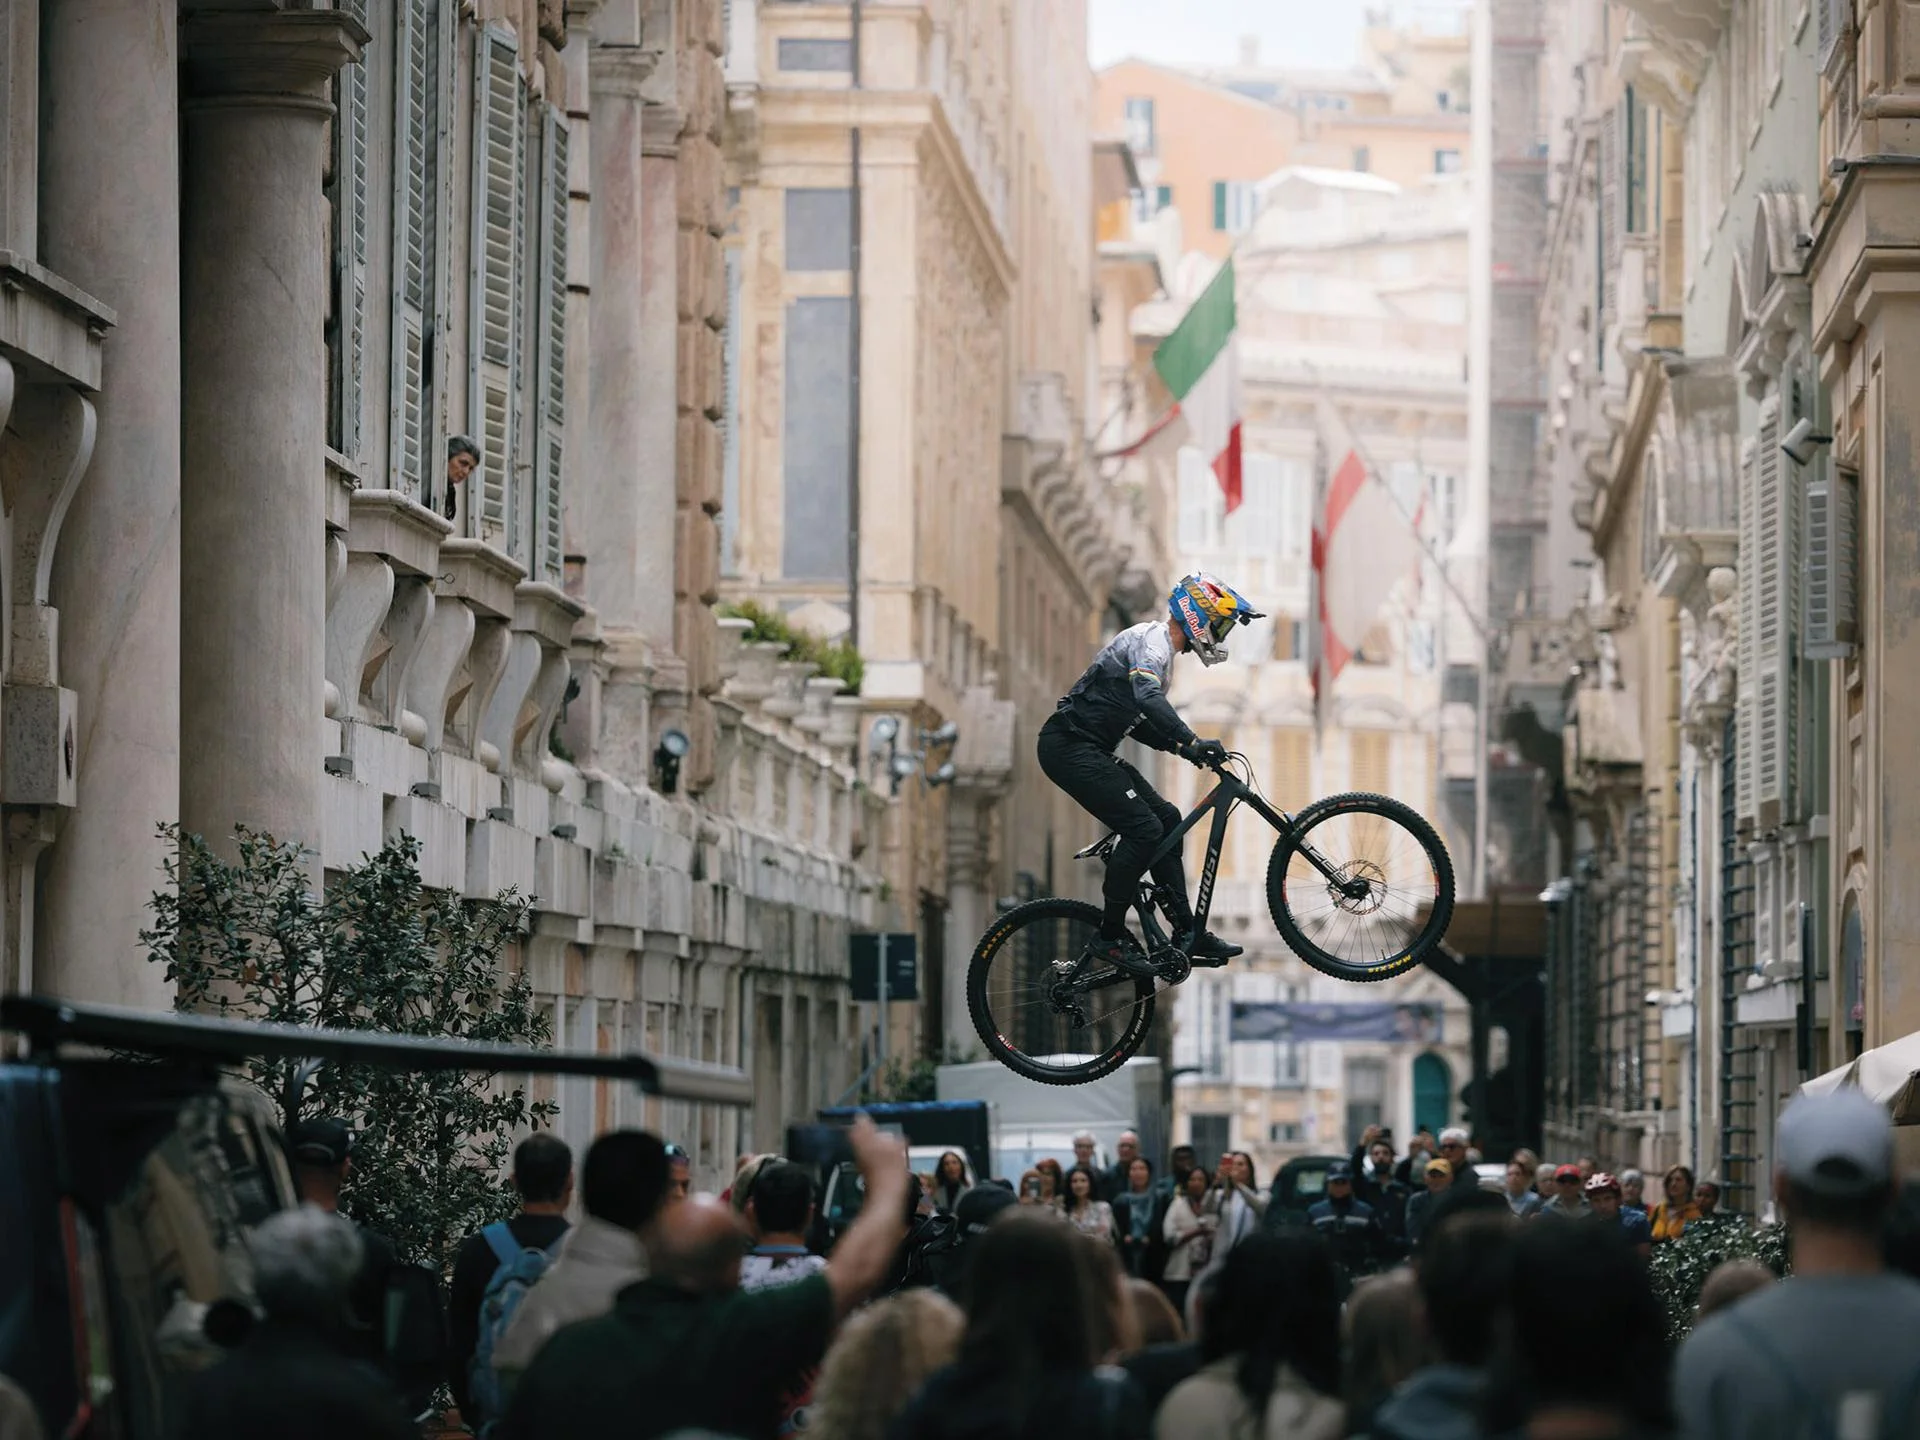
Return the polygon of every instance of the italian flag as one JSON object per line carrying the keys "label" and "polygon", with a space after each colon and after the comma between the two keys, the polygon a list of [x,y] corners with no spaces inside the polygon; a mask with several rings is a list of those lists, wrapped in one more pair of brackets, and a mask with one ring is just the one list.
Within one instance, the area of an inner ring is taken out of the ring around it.
{"label": "italian flag", "polygon": [[1224,491],[1226,512],[1231,514],[1242,501],[1242,430],[1236,336],[1237,320],[1234,267],[1231,260],[1225,263],[1171,335],[1156,349],[1153,365],[1177,401],[1177,411],[1189,430],[1192,444],[1206,456]]}

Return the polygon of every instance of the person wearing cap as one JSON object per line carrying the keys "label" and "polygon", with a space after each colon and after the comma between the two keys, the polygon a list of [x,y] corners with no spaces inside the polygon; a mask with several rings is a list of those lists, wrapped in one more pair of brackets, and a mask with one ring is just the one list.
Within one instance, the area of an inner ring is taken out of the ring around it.
{"label": "person wearing cap", "polygon": [[1644,1259],[1651,1254],[1651,1230],[1646,1215],[1641,1211],[1624,1206],[1623,1186],[1611,1173],[1598,1172],[1585,1182],[1583,1189],[1594,1223],[1616,1227]]}
{"label": "person wearing cap", "polygon": [[1425,1188],[1412,1196],[1407,1206],[1406,1217],[1407,1240],[1411,1245],[1418,1246],[1428,1224],[1432,1222],[1441,1198],[1451,1190],[1453,1183],[1453,1168],[1447,1160],[1437,1157],[1426,1161],[1421,1173]]}
{"label": "person wearing cap", "polygon": [[1564,1164],[1557,1167],[1554,1174],[1554,1194],[1540,1208],[1537,1213],[1541,1217],[1581,1218],[1589,1215],[1592,1208],[1584,1193],[1584,1178],[1579,1167],[1573,1164]]}
{"label": "person wearing cap", "polygon": [[1896,1190],[1892,1125],[1885,1108],[1851,1086],[1823,1094],[1798,1096],[1783,1110],[1776,1128],[1774,1194],[1790,1229],[1792,1277],[1747,1296],[1702,1322],[1681,1347],[1674,1390],[1683,1427],[1690,1440],[1798,1440],[1804,1436],[1912,1437],[1920,1430],[1920,1282],[1886,1268],[1881,1237]]}
{"label": "person wearing cap", "polygon": [[1325,1241],[1349,1282],[1375,1272],[1387,1250],[1386,1238],[1374,1208],[1354,1195],[1354,1174],[1349,1163],[1339,1161],[1326,1172],[1326,1197],[1308,1208],[1307,1219]]}
{"label": "person wearing cap", "polygon": [[[353,1137],[347,1122],[331,1117],[314,1117],[296,1122],[288,1136],[288,1146],[296,1188],[302,1200],[329,1214],[339,1214],[342,1191],[352,1171]],[[356,1357],[386,1369],[384,1337],[387,1285],[398,1258],[394,1247],[387,1237],[355,1223],[360,1239],[360,1262],[348,1294],[348,1306],[354,1328],[346,1343]]]}

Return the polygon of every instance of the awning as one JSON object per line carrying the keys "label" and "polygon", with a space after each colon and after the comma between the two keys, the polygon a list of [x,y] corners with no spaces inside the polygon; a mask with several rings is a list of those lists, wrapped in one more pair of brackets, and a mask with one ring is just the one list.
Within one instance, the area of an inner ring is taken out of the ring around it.
{"label": "awning", "polygon": [[1843,1086],[1853,1086],[1889,1108],[1895,1125],[1920,1124],[1920,1031],[1867,1052],[1851,1062],[1805,1082],[1800,1088],[1804,1094],[1828,1093]]}

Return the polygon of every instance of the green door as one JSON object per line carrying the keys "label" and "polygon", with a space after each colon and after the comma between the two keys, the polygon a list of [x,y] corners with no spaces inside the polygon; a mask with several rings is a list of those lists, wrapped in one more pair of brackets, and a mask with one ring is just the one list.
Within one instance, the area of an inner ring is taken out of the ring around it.
{"label": "green door", "polygon": [[1413,1067],[1414,1121],[1416,1130],[1425,1129],[1436,1134],[1451,1122],[1451,1069],[1445,1058],[1433,1053],[1424,1053],[1416,1058]]}

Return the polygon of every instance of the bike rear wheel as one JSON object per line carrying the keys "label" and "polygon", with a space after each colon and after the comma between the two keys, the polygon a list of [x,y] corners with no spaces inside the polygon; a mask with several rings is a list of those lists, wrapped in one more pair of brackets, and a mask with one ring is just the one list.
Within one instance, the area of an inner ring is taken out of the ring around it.
{"label": "bike rear wheel", "polygon": [[1146,1042],[1154,1014],[1154,981],[1130,975],[1111,964],[1082,959],[1098,932],[1102,912],[1092,904],[1062,899],[1042,899],[1015,907],[999,917],[980,940],[970,964],[967,989],[969,1008],[976,1030],[991,1056],[1017,1073],[1041,1083],[1059,1085],[1085,1084],[1115,1071]]}
{"label": "bike rear wheel", "polygon": [[1456,887],[1450,859],[1438,835],[1419,813],[1387,796],[1350,792],[1314,803],[1294,817],[1294,828],[1277,842],[1269,861],[1267,888],[1271,915],[1282,939],[1310,966],[1333,977],[1360,982],[1384,980],[1418,965],[1438,946],[1452,917]]}

